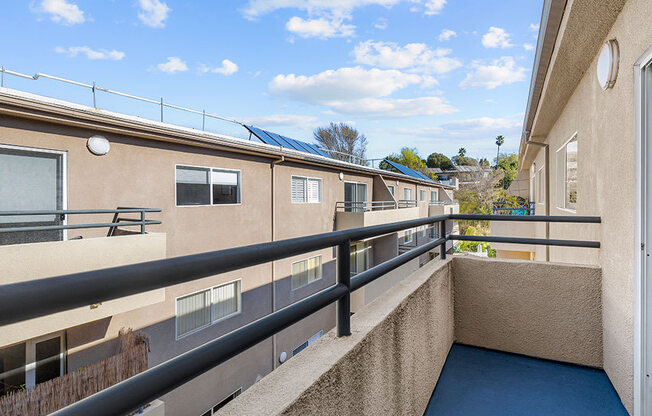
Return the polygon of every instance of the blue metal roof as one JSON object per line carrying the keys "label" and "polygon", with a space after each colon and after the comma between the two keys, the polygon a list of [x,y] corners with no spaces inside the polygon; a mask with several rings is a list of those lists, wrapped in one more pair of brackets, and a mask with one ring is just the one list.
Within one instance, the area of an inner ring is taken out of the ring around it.
{"label": "blue metal roof", "polygon": [[330,156],[313,145],[305,142],[284,136],[252,126],[244,125],[247,130],[264,143],[276,146],[279,146],[303,152],[326,157],[330,157]]}
{"label": "blue metal roof", "polygon": [[396,169],[401,173],[405,175],[413,177],[420,180],[425,180],[431,182],[435,182],[424,174],[401,164],[392,161],[387,159],[384,159],[385,162]]}

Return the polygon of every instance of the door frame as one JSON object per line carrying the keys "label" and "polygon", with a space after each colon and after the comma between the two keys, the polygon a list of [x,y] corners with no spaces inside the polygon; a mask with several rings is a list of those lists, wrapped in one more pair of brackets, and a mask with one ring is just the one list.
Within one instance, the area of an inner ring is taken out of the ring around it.
{"label": "door frame", "polygon": [[649,347],[647,338],[652,335],[648,329],[648,317],[652,312],[652,305],[647,304],[646,299],[650,284],[647,278],[647,271],[646,252],[652,253],[651,242],[647,241],[647,230],[649,226],[647,222],[648,210],[652,216],[652,204],[647,203],[649,196],[647,190],[647,171],[652,168],[652,159],[647,157],[648,150],[652,144],[652,135],[648,133],[652,128],[648,123],[647,117],[652,113],[652,109],[646,107],[652,104],[652,75],[648,75],[649,80],[644,77],[646,70],[652,67],[652,46],[634,63],[634,155],[639,155],[634,157],[634,260],[633,351],[633,407],[635,416],[651,416],[652,412],[647,410],[652,404],[652,397],[647,397],[648,376],[646,378],[646,365],[648,360],[652,359],[646,351]]}
{"label": "door frame", "polygon": [[[0,148],[20,150],[28,152],[41,153],[48,153],[61,155],[62,159],[62,169],[61,173],[62,183],[62,209],[66,210],[68,206],[68,192],[67,159],[67,151],[41,148],[36,147],[24,146],[2,143],[0,143]],[[62,241],[68,241],[68,230],[64,229],[62,232]],[[62,225],[68,225],[68,218],[67,214],[62,222]]]}
{"label": "door frame", "polygon": [[26,347],[26,356],[25,377],[26,387],[31,387],[35,386],[36,366],[36,344],[45,341],[56,338],[60,338],[60,354],[59,352],[60,368],[59,377],[66,374],[66,350],[65,335],[64,331],[55,332],[25,341]]}

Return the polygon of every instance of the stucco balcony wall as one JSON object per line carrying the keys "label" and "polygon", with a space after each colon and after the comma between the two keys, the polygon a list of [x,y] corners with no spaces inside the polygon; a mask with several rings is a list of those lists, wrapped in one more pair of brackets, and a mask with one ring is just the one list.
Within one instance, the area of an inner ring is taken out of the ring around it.
{"label": "stucco balcony wall", "polygon": [[452,344],[458,342],[534,356],[594,366],[602,366],[601,269],[594,267],[542,263],[526,261],[466,258],[457,256],[446,260],[433,260],[396,285],[393,289],[363,308],[351,318],[352,336],[337,338],[333,330],[250,388],[222,410],[228,415],[377,415],[382,414],[423,415]]}
{"label": "stucco balcony wall", "polygon": [[[166,235],[162,233],[155,233],[60,241],[0,246],[0,285],[30,281],[38,279],[142,262],[163,259],[166,253]],[[82,307],[0,327],[0,346],[7,345],[121,313],[164,301],[165,297],[165,289],[157,289],[93,305]]]}

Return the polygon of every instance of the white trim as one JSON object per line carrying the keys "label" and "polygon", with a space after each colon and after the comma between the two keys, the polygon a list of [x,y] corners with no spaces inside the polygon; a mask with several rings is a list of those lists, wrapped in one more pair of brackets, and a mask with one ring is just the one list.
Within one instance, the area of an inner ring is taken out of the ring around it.
{"label": "white trim", "polygon": [[[174,200],[176,208],[199,207],[229,206],[235,206],[242,205],[243,195],[243,180],[242,171],[239,169],[212,167],[178,163],[179,164],[175,164],[173,181],[174,185]],[[239,182],[238,186],[239,190],[239,198],[240,202],[228,204],[212,204],[213,196],[213,192],[212,179],[210,179],[209,188],[210,186],[210,204],[198,205],[178,205],[177,201],[176,172],[178,166],[185,167],[207,169],[209,169],[209,179],[211,176],[212,169],[234,172],[238,172]]]}
{"label": "white trim", "polygon": [[652,137],[646,137],[646,119],[645,115],[646,105],[646,95],[641,92],[646,83],[642,76],[646,67],[652,64],[652,46],[634,63],[634,155],[640,155],[634,158],[634,269],[633,282],[634,286],[633,327],[633,416],[649,416],[647,409],[651,403],[646,393],[646,386],[648,382],[646,375],[646,362],[648,358],[646,352],[648,339],[646,298],[647,286],[646,253],[649,249],[645,230],[648,226],[647,221],[647,211],[652,209],[646,203],[648,196],[646,192],[647,182],[647,161],[648,146],[652,140]]}
{"label": "white trim", "polygon": [[[0,148],[3,148],[19,150],[31,152],[45,153],[58,154],[62,156],[61,178],[62,182],[62,210],[68,209],[68,177],[67,162],[68,150],[63,150],[49,149],[27,146],[22,146],[7,144],[0,144]],[[64,229],[62,233],[62,241],[68,241],[68,230]],[[68,225],[68,215],[65,215],[61,225]]]}
{"label": "white trim", "polygon": [[[242,279],[238,278],[222,283],[211,286],[175,297],[174,301],[175,309],[175,340],[179,340],[228,319],[241,314],[243,309],[242,296]],[[178,321],[177,317],[178,311],[178,299],[193,295],[204,291],[209,290],[210,304],[210,320],[209,324],[203,326],[195,329],[182,335],[178,336]],[[240,289],[238,307],[237,311],[221,318],[217,320],[213,320],[213,289],[219,287],[240,281],[239,285]]]}
{"label": "white trim", "polygon": [[[290,263],[290,274],[291,292],[307,286],[314,282],[322,280],[323,276],[323,254],[318,254],[320,255],[310,256],[310,257],[295,261]],[[313,258],[320,258],[320,277],[311,281],[309,279],[306,284],[295,287],[292,287],[292,280],[293,276],[292,271],[293,265],[297,263],[308,261]]]}
{"label": "white trim", "polygon": [[[566,166],[564,172],[564,178],[563,182],[564,192],[563,190],[564,197],[563,201],[556,201],[556,208],[563,211],[575,214],[577,213],[577,207],[575,209],[566,207],[566,191],[567,179],[566,175],[568,169],[567,152],[565,152],[565,159],[564,163]],[[555,167],[557,171],[556,175],[558,174],[558,163],[559,165],[558,155],[559,151],[563,149],[575,138],[578,143],[578,147],[577,151],[578,155],[578,171],[579,169],[579,140],[577,140],[578,132],[579,131],[575,131],[555,152]],[[555,187],[559,186],[559,177],[556,176],[557,183],[556,182]],[[560,202],[562,203],[562,206],[559,206]],[[535,178],[535,186],[536,184],[536,176]],[[532,195],[535,197],[536,201],[536,195]],[[536,175],[536,170],[534,172]],[[579,183],[578,186],[579,189]]]}

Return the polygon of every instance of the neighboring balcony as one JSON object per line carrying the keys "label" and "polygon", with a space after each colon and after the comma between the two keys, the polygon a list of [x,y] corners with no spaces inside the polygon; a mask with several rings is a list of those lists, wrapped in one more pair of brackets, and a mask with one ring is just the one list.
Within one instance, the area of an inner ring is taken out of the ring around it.
{"label": "neighboring balcony", "polygon": [[[545,237],[545,224],[537,222],[490,221],[490,235],[498,236],[511,237],[530,238]],[[536,246],[524,244],[498,243],[492,243],[491,248],[497,250],[497,257],[502,258],[508,258],[528,260],[534,260],[536,256]],[[535,203],[526,201],[522,206],[516,207],[507,207],[503,203],[497,202],[493,204],[492,215],[526,216],[535,215]]]}
{"label": "neighboring balcony", "polygon": [[400,200],[396,201],[389,201],[345,202],[341,201],[336,203],[336,217],[335,226],[336,230],[341,230],[376,225],[415,219],[419,218],[419,210],[416,200]]}
{"label": "neighboring balcony", "polygon": [[[166,235],[162,233],[148,233],[145,227],[161,222],[145,219],[146,213],[161,211],[156,209],[121,208],[110,210],[76,210],[0,212],[0,234],[3,238],[4,245],[0,245],[0,285],[26,282],[51,277],[166,258]],[[156,289],[134,295],[53,314],[4,327],[0,334],[0,346],[7,345],[43,335],[164,301],[165,289]],[[101,229],[105,237],[79,238],[67,239],[66,233],[72,230],[84,230]],[[73,219],[68,224],[68,218],[77,215],[95,222],[80,223]],[[34,225],[33,217],[37,217],[42,225]],[[18,218],[12,222],[6,218]],[[51,223],[42,224],[44,219]],[[20,244],[10,243],[22,240]],[[61,222],[57,225],[52,219]]]}

